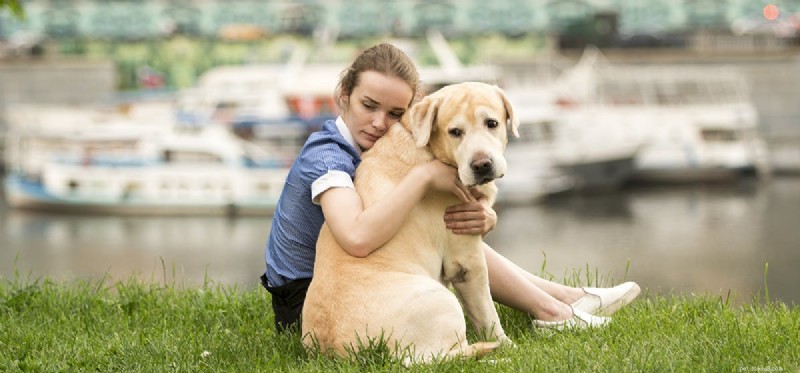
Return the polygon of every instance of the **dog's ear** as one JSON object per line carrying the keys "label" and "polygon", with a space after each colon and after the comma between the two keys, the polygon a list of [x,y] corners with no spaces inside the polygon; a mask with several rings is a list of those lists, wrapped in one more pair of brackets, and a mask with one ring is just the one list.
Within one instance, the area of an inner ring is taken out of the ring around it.
{"label": "dog's ear", "polygon": [[442,99],[436,95],[428,95],[419,102],[412,106],[409,113],[409,128],[415,141],[416,147],[423,147],[427,145],[431,135],[432,130],[435,128],[434,124],[438,111]]}
{"label": "dog's ear", "polygon": [[498,93],[502,99],[505,107],[508,120],[508,124],[510,125],[511,131],[514,137],[519,137],[518,126],[519,128],[519,120],[515,114],[513,108],[509,99],[504,91],[500,87],[496,87]]}

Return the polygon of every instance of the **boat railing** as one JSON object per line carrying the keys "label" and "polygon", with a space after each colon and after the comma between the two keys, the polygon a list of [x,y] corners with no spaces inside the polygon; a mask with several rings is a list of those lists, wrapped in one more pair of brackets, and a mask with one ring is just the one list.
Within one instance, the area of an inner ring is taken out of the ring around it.
{"label": "boat railing", "polygon": [[597,70],[597,100],[602,103],[620,105],[628,104],[665,106],[686,105],[723,104],[749,102],[749,87],[742,74],[733,68],[723,67],[645,67],[623,66],[606,66]]}
{"label": "boat railing", "polygon": [[122,170],[114,167],[88,167],[70,164],[48,164],[43,175],[43,182],[46,188],[56,195],[96,199],[116,199],[121,200],[139,198],[167,201],[172,200],[195,200],[212,199],[208,202],[224,199],[234,200],[246,196],[253,198],[278,197],[283,184],[287,170],[280,168],[250,170],[246,172],[221,165],[216,167],[196,165],[165,165],[157,167],[147,167]]}

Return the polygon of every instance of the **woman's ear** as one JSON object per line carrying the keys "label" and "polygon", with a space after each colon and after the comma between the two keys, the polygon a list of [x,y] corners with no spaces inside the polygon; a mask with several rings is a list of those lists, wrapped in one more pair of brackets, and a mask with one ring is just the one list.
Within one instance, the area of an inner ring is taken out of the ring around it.
{"label": "woman's ear", "polygon": [[417,146],[418,147],[423,147],[427,145],[432,132],[441,101],[441,99],[435,95],[428,95],[419,102],[412,106],[408,114],[408,125]]}

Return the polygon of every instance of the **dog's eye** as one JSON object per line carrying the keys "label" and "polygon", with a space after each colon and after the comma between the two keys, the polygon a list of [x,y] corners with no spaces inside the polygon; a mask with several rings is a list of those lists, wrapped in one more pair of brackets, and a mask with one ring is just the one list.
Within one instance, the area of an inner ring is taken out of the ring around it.
{"label": "dog's eye", "polygon": [[491,129],[498,127],[498,121],[494,119],[487,119],[485,122],[486,126]]}
{"label": "dog's eye", "polygon": [[463,132],[461,129],[457,128],[452,128],[448,130],[448,134],[453,137],[458,138],[462,136]]}

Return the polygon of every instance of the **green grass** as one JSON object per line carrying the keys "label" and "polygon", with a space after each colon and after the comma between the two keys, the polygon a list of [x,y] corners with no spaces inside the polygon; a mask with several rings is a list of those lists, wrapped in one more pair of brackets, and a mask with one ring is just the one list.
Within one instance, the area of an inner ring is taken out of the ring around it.
{"label": "green grass", "polygon": [[716,297],[643,294],[636,302],[617,313],[611,326],[597,330],[553,333],[532,329],[527,316],[505,307],[499,309],[507,334],[516,342],[516,348],[504,348],[486,359],[446,362],[407,369],[390,357],[385,346],[379,343],[349,360],[305,352],[296,335],[274,333],[268,293],[262,289],[242,289],[209,284],[201,288],[157,284],[132,279],[121,283],[37,280],[0,280],[0,372],[125,371],[161,372],[170,371],[277,372],[308,371],[331,372],[395,371],[462,372],[482,371],[501,372],[553,371],[558,372],[592,371],[609,372],[631,371],[797,372],[800,367],[800,309],[783,303],[758,300],[742,305],[732,305],[729,300]]}

